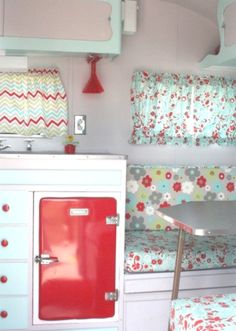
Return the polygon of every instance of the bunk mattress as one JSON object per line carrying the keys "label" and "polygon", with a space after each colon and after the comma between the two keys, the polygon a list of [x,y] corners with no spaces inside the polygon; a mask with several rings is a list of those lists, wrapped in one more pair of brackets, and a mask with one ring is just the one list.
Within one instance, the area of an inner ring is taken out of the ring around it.
{"label": "bunk mattress", "polygon": [[[125,248],[125,255],[124,268],[126,273],[151,272],[161,272],[174,271],[176,255],[176,251],[178,238],[178,231],[160,231],[152,230],[148,231],[126,231]],[[193,236],[186,233],[182,264],[182,271],[193,270],[200,270],[236,267],[236,235],[220,236]]]}

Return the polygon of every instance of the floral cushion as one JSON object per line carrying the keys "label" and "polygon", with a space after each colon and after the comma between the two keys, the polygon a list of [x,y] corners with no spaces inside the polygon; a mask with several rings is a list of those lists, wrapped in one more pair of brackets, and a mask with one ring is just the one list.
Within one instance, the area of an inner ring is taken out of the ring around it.
{"label": "floral cushion", "polygon": [[179,299],[172,301],[171,313],[170,322],[170,331],[207,331],[236,331],[236,294],[227,294],[225,295],[219,295],[211,296],[197,297],[186,299]]}
{"label": "floral cushion", "polygon": [[[126,231],[125,250],[125,261],[124,266],[125,272],[157,272],[174,271],[176,252],[178,236],[178,231]],[[186,235],[185,245],[182,262],[182,270],[192,270],[209,269],[227,267],[236,267],[236,237],[232,235],[230,236],[194,236],[187,234]]]}
{"label": "floral cushion", "polygon": [[160,166],[150,165],[129,165],[127,171],[127,189],[126,212],[126,230],[170,230],[171,226],[167,223],[156,214],[156,210],[160,208],[192,201],[227,200],[236,200],[236,167],[216,167],[212,166],[206,167],[189,166],[177,167]]}

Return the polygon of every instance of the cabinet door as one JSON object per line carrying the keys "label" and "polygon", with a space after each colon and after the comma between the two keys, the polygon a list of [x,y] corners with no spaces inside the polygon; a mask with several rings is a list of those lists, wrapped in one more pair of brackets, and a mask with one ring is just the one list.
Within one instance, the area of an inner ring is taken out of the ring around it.
{"label": "cabinet door", "polygon": [[40,200],[39,231],[39,247],[41,259],[39,271],[39,318],[43,320],[53,320],[112,317],[115,312],[115,302],[109,299],[109,293],[115,293],[115,267],[116,245],[116,225],[110,223],[107,217],[116,215],[116,200],[113,198],[76,198],[44,198]]}
{"label": "cabinet door", "polygon": [[105,41],[111,39],[112,35],[111,20],[111,16],[112,8],[110,4],[105,1],[97,0],[45,0],[41,1],[35,0],[6,0],[5,5],[4,35],[8,37],[23,37],[38,38],[83,40],[92,41]]}

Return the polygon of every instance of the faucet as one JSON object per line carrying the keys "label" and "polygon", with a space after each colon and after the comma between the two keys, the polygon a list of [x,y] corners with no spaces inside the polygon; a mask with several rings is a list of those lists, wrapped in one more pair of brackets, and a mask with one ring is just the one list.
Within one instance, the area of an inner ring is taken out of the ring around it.
{"label": "faucet", "polygon": [[31,150],[32,152],[32,142],[35,140],[31,139],[25,139],[26,144],[27,142],[26,149],[26,150],[30,152]]}
{"label": "faucet", "polygon": [[5,149],[11,148],[11,145],[4,145],[3,142],[7,139],[1,139],[0,142],[0,151],[7,150]]}

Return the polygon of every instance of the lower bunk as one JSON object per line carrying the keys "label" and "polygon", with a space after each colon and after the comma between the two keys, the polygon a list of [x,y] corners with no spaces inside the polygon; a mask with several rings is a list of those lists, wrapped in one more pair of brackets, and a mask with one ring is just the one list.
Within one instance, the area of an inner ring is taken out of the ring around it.
{"label": "lower bunk", "polygon": [[[167,331],[170,313],[171,299],[171,295],[178,237],[178,231],[145,231],[126,231],[125,248],[125,261],[124,265],[125,271],[124,300],[124,331]],[[236,293],[236,236],[206,236],[202,237],[196,236],[186,235],[185,246],[183,254],[183,258],[179,297],[185,298],[226,293]]]}

